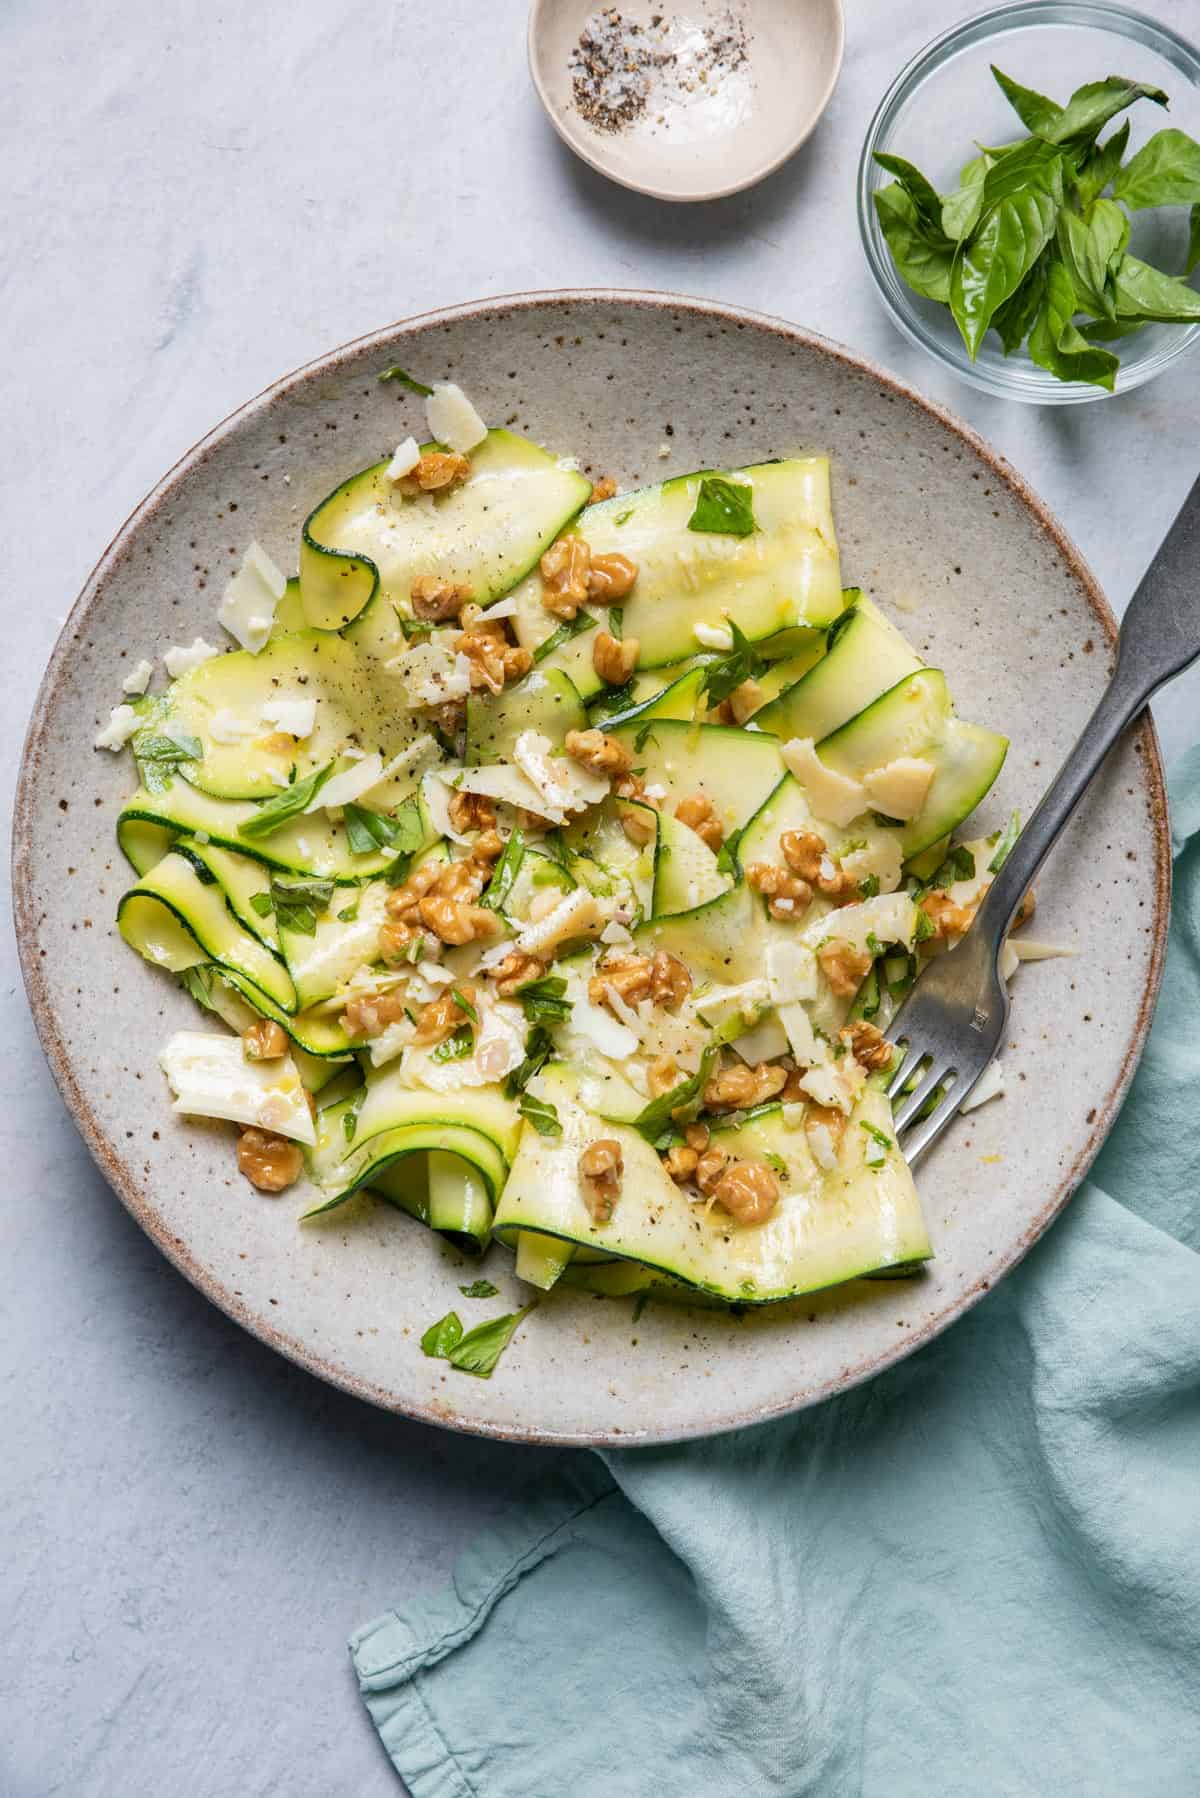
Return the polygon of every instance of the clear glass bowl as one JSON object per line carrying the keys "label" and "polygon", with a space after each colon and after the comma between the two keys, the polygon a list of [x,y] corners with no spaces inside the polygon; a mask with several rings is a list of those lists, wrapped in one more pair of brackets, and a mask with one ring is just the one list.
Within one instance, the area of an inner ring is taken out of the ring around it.
{"label": "clear glass bowl", "polygon": [[[995,396],[1037,404],[1075,404],[1109,397],[1103,388],[1061,381],[1034,365],[1023,348],[1005,358],[998,338],[990,331],[972,364],[948,308],[917,295],[900,279],[882,233],[872,195],[893,178],[872,160],[877,149],[909,158],[943,193],[957,186],[959,168],[975,153],[974,145],[1011,142],[1025,131],[989,72],[993,62],[1019,82],[1063,103],[1076,86],[1114,73],[1161,86],[1171,98],[1170,112],[1143,99],[1106,129],[1104,137],[1127,116],[1131,124],[1129,154],[1168,123],[1200,139],[1200,53],[1166,26],[1121,6],[1084,0],[1034,0],[995,8],[964,21],[932,41],[901,72],[879,106],[866,136],[858,173],[858,214],[867,260],[886,307],[908,337],[967,382]],[[1200,342],[1200,326],[1148,325],[1138,334],[1110,345],[1120,359],[1115,391],[1119,394],[1154,378]],[[1177,275],[1183,269],[1188,235],[1187,208],[1173,207],[1133,213],[1130,249],[1146,260]]]}

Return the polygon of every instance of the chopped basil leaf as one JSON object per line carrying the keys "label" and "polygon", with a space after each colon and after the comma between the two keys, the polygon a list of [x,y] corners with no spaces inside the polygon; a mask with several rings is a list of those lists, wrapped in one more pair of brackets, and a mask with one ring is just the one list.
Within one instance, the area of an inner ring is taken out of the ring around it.
{"label": "chopped basil leaf", "polygon": [[615,517],[614,524],[617,527],[623,526],[633,516],[634,508],[630,508],[625,510]]}
{"label": "chopped basil leaf", "polygon": [[1020,833],[1021,821],[1019,812],[1014,810],[996,842],[994,852],[988,864],[988,871],[994,874],[998,873],[1007,859]]}
{"label": "chopped basil leaf", "polygon": [[930,888],[936,890],[944,889],[958,881],[973,879],[976,873],[976,865],[973,853],[960,843],[951,849],[929,883]]}
{"label": "chopped basil leaf", "polygon": [[134,756],[140,761],[155,761],[176,762],[203,758],[203,746],[199,739],[181,732],[175,734],[168,732],[155,735],[136,734],[133,743]]}
{"label": "chopped basil leaf", "polygon": [[735,621],[730,620],[729,626],[734,647],[726,654],[705,666],[703,691],[710,706],[720,705],[739,686],[746,680],[755,678],[765,670],[766,663],[757,653]]}
{"label": "chopped basil leaf", "polygon": [[618,606],[608,608],[608,630],[610,635],[619,640],[622,636],[623,624],[623,607]]}
{"label": "chopped basil leaf", "polygon": [[914,934],[914,942],[918,944],[931,938],[936,935],[936,927],[925,910],[918,904],[916,911],[916,926]]}
{"label": "chopped basil leaf", "polygon": [[547,975],[525,984],[517,989],[516,995],[520,1001],[526,1018],[530,1023],[562,1021],[570,1016],[573,1004],[564,997],[567,983],[563,977]]}
{"label": "chopped basil leaf", "polygon": [[250,906],[258,916],[265,917],[271,914],[274,908],[274,903],[269,892],[263,892],[252,895],[249,900]]}
{"label": "chopped basil leaf", "polygon": [[537,1098],[526,1091],[521,1094],[518,1103],[519,1114],[533,1125],[539,1134],[546,1137],[562,1135],[562,1126],[559,1120],[556,1108],[551,1104]]}
{"label": "chopped basil leaf", "polygon": [[259,804],[254,814],[239,826],[238,834],[248,840],[259,840],[270,835],[301,813],[316,796],[334,770],[332,761],[302,780],[296,781],[275,797]]}
{"label": "chopped basil leaf", "polygon": [[701,478],[696,506],[688,523],[688,530],[742,537],[752,534],[756,529],[753,511],[753,489],[749,483],[735,482],[721,476],[712,475]]}
{"label": "chopped basil leaf", "polygon": [[463,1326],[456,1312],[452,1311],[427,1329],[421,1338],[421,1347],[425,1355],[435,1358],[448,1358],[451,1352],[463,1339]]}
{"label": "chopped basil leaf", "polygon": [[474,1006],[456,986],[451,989],[451,1001],[465,1013],[472,1023],[478,1024],[478,1012]]}
{"label": "chopped basil leaf", "polygon": [[489,1280],[485,1278],[479,1278],[468,1284],[459,1286],[459,1290],[462,1295],[469,1298],[489,1298],[498,1294],[499,1289]]}
{"label": "chopped basil leaf", "polygon": [[776,1153],[769,1151],[762,1151],[762,1158],[781,1179],[786,1179],[788,1175],[788,1169],[786,1161]]}
{"label": "chopped basil leaf", "polygon": [[351,923],[358,921],[360,900],[356,898],[353,903],[336,914],[339,922]]}
{"label": "chopped basil leaf", "polygon": [[632,1126],[649,1142],[655,1143],[665,1129],[680,1121],[675,1114],[682,1111],[689,1122],[701,1108],[703,1092],[718,1052],[715,1045],[711,1045],[704,1051],[698,1071],[674,1088],[651,1101],[632,1122]]}
{"label": "chopped basil leaf", "polygon": [[877,896],[880,890],[880,881],[877,874],[871,873],[858,881],[858,897],[862,900]]}
{"label": "chopped basil leaf", "polygon": [[717,853],[716,864],[718,873],[736,878],[739,872],[738,845],[743,831],[737,830],[721,843]]}
{"label": "chopped basil leaf", "polygon": [[336,888],[333,880],[310,877],[294,877],[272,874],[270,896],[279,931],[314,936],[318,919],[328,908]]}
{"label": "chopped basil leaf", "polygon": [[505,1096],[511,1100],[524,1091],[528,1083],[541,1069],[554,1053],[553,1039],[542,1024],[537,1024],[527,1033],[524,1060],[507,1077],[505,1085]]}
{"label": "chopped basil leaf", "polygon": [[564,621],[533,651],[533,664],[540,663],[565,643],[577,636],[596,627],[597,618],[582,608],[573,620]]}
{"label": "chopped basil leaf", "polygon": [[631,676],[627,682],[617,688],[607,688],[590,703],[590,715],[595,719],[604,719],[614,717],[628,709],[635,701],[635,679]]}
{"label": "chopped basil leaf", "polygon": [[431,1060],[438,1063],[467,1058],[472,1054],[474,1045],[474,1032],[470,1024],[462,1026],[432,1051]]}
{"label": "chopped basil leaf", "polygon": [[860,1120],[860,1126],[873,1142],[885,1151],[890,1151],[895,1145],[893,1139],[868,1120]]}
{"label": "chopped basil leaf", "polygon": [[495,911],[502,910],[520,871],[525,852],[524,838],[519,826],[514,828],[493,870],[492,876],[479,902],[483,907]]}
{"label": "chopped basil leaf", "polygon": [[501,1316],[474,1327],[451,1348],[446,1356],[452,1366],[459,1370],[481,1378],[490,1378],[502,1354],[511,1340],[514,1332],[533,1307],[525,1307],[521,1311]]}
{"label": "chopped basil leaf", "polygon": [[648,743],[653,742],[657,746],[657,739],[653,736],[654,720],[649,720],[640,726],[635,735],[634,744],[635,753],[640,754]]}
{"label": "chopped basil leaf", "polygon": [[421,382],[397,365],[393,365],[381,373],[377,378],[381,383],[396,382],[419,396],[428,397],[434,392],[431,387]]}

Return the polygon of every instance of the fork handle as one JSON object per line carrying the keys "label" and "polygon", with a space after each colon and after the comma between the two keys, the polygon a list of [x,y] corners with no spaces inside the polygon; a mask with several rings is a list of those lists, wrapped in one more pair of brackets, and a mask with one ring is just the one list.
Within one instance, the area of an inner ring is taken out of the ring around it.
{"label": "fork handle", "polygon": [[1017,907],[1113,744],[1159,688],[1200,656],[1200,482],[1198,478],[1129,604],[1120,633],[1113,677],[1068,758],[1033,813],[984,899],[978,920],[981,937],[996,944],[997,953]]}

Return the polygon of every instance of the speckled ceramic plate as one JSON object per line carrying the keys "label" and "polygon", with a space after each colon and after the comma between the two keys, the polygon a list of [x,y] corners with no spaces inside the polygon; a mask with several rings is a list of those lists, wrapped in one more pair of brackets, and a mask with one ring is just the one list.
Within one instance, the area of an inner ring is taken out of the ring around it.
{"label": "speckled ceramic plate", "polygon": [[[156,1056],[167,1033],[196,1019],[190,1000],[122,945],[112,919],[128,875],[113,830],[131,767],[90,747],[132,659],[215,629],[214,608],[226,573],[252,533],[282,565],[294,567],[299,523],[317,498],[419,425],[418,401],[374,377],[391,362],[462,380],[485,413],[631,484],[705,465],[733,465],[807,449],[830,451],[844,578],[870,589],[932,663],[947,669],[961,712],[1009,733],[1013,747],[983,824],[1030,807],[1072,742],[1105,681],[1115,626],[1099,589],[1059,527],[1011,469],[961,424],[845,350],[780,322],[674,296],[588,292],[499,299],[428,315],[359,341],[282,380],[215,429],[168,474],[116,536],[78,600],[55,650],[33,715],[16,806],[16,908],[25,978],[48,1060],[91,1151],[125,1204],[173,1263],[234,1318],[313,1372],[379,1404],[444,1425],[518,1440],[639,1443],[714,1432],[805,1406],[873,1375],[942,1331],[1014,1264],[1052,1220],[1090,1163],[1127,1085],[1148,1026],[1162,958],[1168,900],[1168,837],[1160,763],[1150,725],[1142,724],[1114,755],[1041,880],[1036,934],[1079,947],[1082,958],[1025,966],[1016,979],[1006,1096],[960,1121],[922,1166],[920,1185],[937,1257],[920,1279],[855,1286],[733,1318],[704,1309],[651,1305],[633,1328],[632,1303],[554,1292],[526,1322],[490,1383],[455,1373],[420,1353],[420,1332],[455,1302],[468,1264],[405,1216],[364,1198],[319,1227],[297,1225],[298,1194],[270,1201],[235,1174],[231,1130],[175,1119]],[[520,1297],[504,1251],[494,1249],[487,1266],[506,1300]]]}

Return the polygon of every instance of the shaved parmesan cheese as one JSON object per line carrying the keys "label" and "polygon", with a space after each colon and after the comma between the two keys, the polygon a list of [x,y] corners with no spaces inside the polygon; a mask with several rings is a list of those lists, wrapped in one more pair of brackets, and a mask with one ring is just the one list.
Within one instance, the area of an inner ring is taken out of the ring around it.
{"label": "shaved parmesan cheese", "polygon": [[780,1004],[778,1014],[787,1036],[790,1050],[800,1067],[815,1066],[824,1059],[821,1052],[824,1046],[816,1036],[808,1013],[799,1001]]}
{"label": "shaved parmesan cheese", "polygon": [[966,1113],[1003,1094],[1005,1090],[1005,1082],[1001,1061],[993,1058],[967,1096],[959,1106],[960,1113]]}
{"label": "shaved parmesan cheese", "polygon": [[693,634],[696,641],[703,647],[716,651],[728,653],[733,647],[732,631],[728,625],[714,625],[701,622],[693,626]]}
{"label": "shaved parmesan cheese", "polygon": [[262,649],[270,636],[276,607],[286,588],[286,578],[257,542],[251,542],[244,555],[239,569],[227,584],[217,614],[219,623],[249,652],[256,654]]}
{"label": "shaved parmesan cheese", "polygon": [[594,1004],[583,991],[574,1000],[570,1023],[571,1033],[585,1040],[587,1045],[614,1061],[623,1062],[636,1052],[640,1039],[635,1032],[615,1018],[606,1007]]}
{"label": "shaved parmesan cheese", "polygon": [[643,1022],[635,1008],[623,997],[612,983],[606,983],[604,989],[607,1002],[614,1014],[631,1032],[640,1042],[644,1036]]}
{"label": "shaved parmesan cheese", "polygon": [[112,709],[108,723],[94,738],[94,748],[115,751],[121,750],[140,727],[141,721],[139,714],[131,705],[120,704]]}
{"label": "shaved parmesan cheese", "polygon": [[445,776],[453,770],[441,771],[431,771],[425,774],[421,783],[422,800],[431,823],[438,835],[465,844],[469,839],[454,826],[450,813],[450,804],[453,788]]}
{"label": "shaved parmesan cheese", "polygon": [[415,1030],[415,1024],[409,1018],[401,1018],[387,1026],[383,1032],[369,1043],[369,1054],[373,1066],[378,1067],[386,1064],[401,1055],[410,1042]]}
{"label": "shaved parmesan cheese", "polygon": [[525,1022],[520,1005],[499,1002],[488,1006],[482,1011],[475,1044],[474,1063],[481,1075],[489,1082],[502,1080],[524,1060]]}
{"label": "shaved parmesan cheese", "polygon": [[860,882],[873,876],[878,880],[880,892],[887,893],[895,891],[900,884],[902,871],[901,841],[898,834],[883,829],[873,830],[866,846],[842,854],[840,860],[841,869]]}
{"label": "shaved parmesan cheese", "polygon": [[471,663],[464,653],[452,651],[446,642],[432,638],[411,647],[385,664],[387,671],[398,676],[404,688],[408,705],[413,708],[430,707],[466,697],[470,690]]}
{"label": "shaved parmesan cheese", "polygon": [[769,1015],[752,1029],[733,1039],[730,1045],[743,1061],[752,1067],[766,1060],[772,1060],[789,1052],[789,1040],[782,1022],[775,1015]]}
{"label": "shaved parmesan cheese", "polygon": [[261,715],[263,722],[298,739],[303,739],[311,735],[315,727],[316,717],[316,698],[274,697],[262,706]]}
{"label": "shaved parmesan cheese", "polygon": [[843,828],[868,808],[868,799],[862,784],[827,767],[818,756],[813,739],[796,739],[783,744],[781,753],[785,766],[803,788],[815,816]]}
{"label": "shaved parmesan cheese", "polygon": [[487,435],[487,428],[475,407],[456,383],[436,383],[425,401],[425,414],[432,437],[457,453],[465,454],[478,445]]}
{"label": "shaved parmesan cheese", "polygon": [[609,946],[629,946],[634,940],[631,933],[625,925],[613,918],[605,926],[600,935],[599,941]]}
{"label": "shaved parmesan cheese", "polygon": [[518,603],[514,594],[486,607],[486,618],[492,620],[516,616],[519,610]]}
{"label": "shaved parmesan cheese", "polygon": [[257,733],[257,727],[248,723],[230,708],[222,708],[214,714],[208,726],[208,734],[214,742],[225,745],[233,745],[243,741]]}
{"label": "shaved parmesan cheese", "polygon": [[170,646],[163,656],[164,665],[169,676],[174,679],[189,673],[219,653],[218,649],[197,635],[190,646]]}
{"label": "shaved parmesan cheese", "polygon": [[768,1001],[768,983],[760,977],[734,986],[713,986],[696,999],[695,1008],[698,1015],[710,1024],[716,1024],[736,1015],[750,1023]]}
{"label": "shaved parmesan cheese", "polygon": [[330,807],[342,806],[355,802],[379,781],[382,771],[382,756],[375,752],[337,772],[321,786],[305,808],[306,814]]}
{"label": "shaved parmesan cheese", "polygon": [[839,1062],[832,1062],[809,1068],[798,1080],[799,1088],[819,1104],[849,1113],[865,1081],[865,1072],[852,1057],[846,1056]]}
{"label": "shaved parmesan cheese", "polygon": [[609,791],[609,779],[592,772],[570,758],[553,756],[551,740],[533,729],[519,733],[513,748],[513,761],[542,797],[533,808],[556,824],[565,822],[568,814],[581,811],[603,799]]}
{"label": "shaved parmesan cheese", "polygon": [[481,794],[507,804],[519,806],[544,816],[544,806],[541,794],[518,769],[501,764],[492,764],[487,766],[468,768],[455,775],[455,784],[459,790]]}
{"label": "shaved parmesan cheese", "polygon": [[911,948],[916,928],[916,906],[908,894],[898,892],[878,896],[839,908],[834,915],[825,914],[803,928],[801,940],[815,950],[827,937],[843,940],[860,951],[872,952],[868,937],[873,936],[880,945],[897,944]]}
{"label": "shaved parmesan cheese", "polygon": [[525,927],[516,938],[516,947],[527,953],[537,954],[544,959],[548,950],[552,950],[571,938],[591,934],[600,921],[596,899],[584,888],[577,888],[562,899],[546,917]]}
{"label": "shaved parmesan cheese", "polygon": [[925,803],[936,770],[934,763],[926,759],[912,756],[902,756],[867,773],[862,783],[873,806],[886,815],[901,821],[907,821],[917,817]]}
{"label": "shaved parmesan cheese", "polygon": [[122,690],[127,694],[140,696],[146,693],[153,671],[153,664],[147,659],[142,658],[122,681]]}
{"label": "shaved parmesan cheese", "polygon": [[815,1161],[822,1171],[830,1172],[837,1167],[837,1154],[830,1126],[823,1122],[807,1122],[805,1128],[809,1147]]}
{"label": "shaved parmesan cheese", "polygon": [[315,1141],[314,1126],[303,1087],[290,1054],[279,1060],[255,1062],[246,1060],[239,1037],[181,1030],[172,1036],[161,1051],[160,1063],[175,1097],[174,1109],[177,1113],[223,1119],[264,1129],[312,1146]]}
{"label": "shaved parmesan cheese", "polygon": [[1017,937],[1010,943],[1019,962],[1037,961],[1075,956],[1078,952],[1075,948]]}
{"label": "shaved parmesan cheese", "polygon": [[420,459],[420,449],[414,437],[410,435],[399,444],[386,470],[386,478],[392,481],[397,481],[408,475]]}
{"label": "shaved parmesan cheese", "polygon": [[1007,982],[1012,979],[1020,965],[1020,959],[1010,941],[1006,938],[1001,947],[998,968],[1001,979]]}

